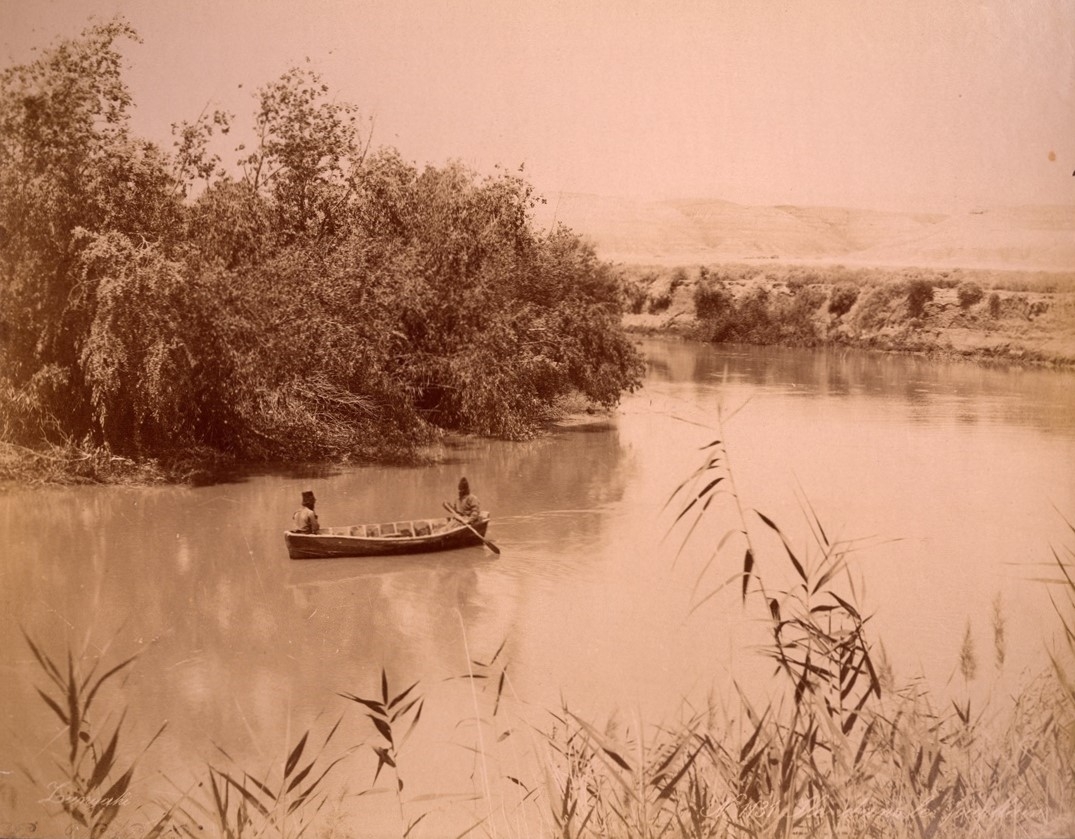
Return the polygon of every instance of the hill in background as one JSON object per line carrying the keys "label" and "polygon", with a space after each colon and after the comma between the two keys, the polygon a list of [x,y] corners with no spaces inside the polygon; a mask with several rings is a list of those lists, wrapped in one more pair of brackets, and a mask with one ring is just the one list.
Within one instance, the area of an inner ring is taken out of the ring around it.
{"label": "hill in background", "polygon": [[539,223],[562,222],[591,241],[602,259],[631,264],[680,265],[767,260],[789,263],[839,263],[850,265],[986,268],[1010,270],[1075,271],[1075,206],[1038,206],[980,209],[962,213],[903,213],[840,208],[784,206],[756,207],[715,200],[643,200],[570,193],[549,197],[537,219]]}

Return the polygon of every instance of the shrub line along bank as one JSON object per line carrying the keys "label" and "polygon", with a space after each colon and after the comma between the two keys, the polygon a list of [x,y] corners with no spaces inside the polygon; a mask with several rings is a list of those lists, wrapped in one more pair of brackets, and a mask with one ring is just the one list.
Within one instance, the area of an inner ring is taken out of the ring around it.
{"label": "shrub line along bank", "polygon": [[627,298],[626,328],[638,332],[670,333],[703,341],[798,347],[835,346],[991,362],[1044,365],[1067,369],[1075,368],[1075,274],[973,270],[947,270],[782,266],[725,265],[712,267],[663,269],[619,267]]}

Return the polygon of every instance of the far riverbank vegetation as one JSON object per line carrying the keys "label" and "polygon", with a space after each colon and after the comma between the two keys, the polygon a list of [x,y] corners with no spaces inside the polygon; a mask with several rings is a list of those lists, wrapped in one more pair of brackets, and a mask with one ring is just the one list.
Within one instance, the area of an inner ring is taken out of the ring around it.
{"label": "far riverbank vegetation", "polygon": [[369,122],[336,96],[309,66],[291,69],[257,91],[251,143],[224,160],[214,149],[230,143],[234,115],[212,110],[173,126],[174,150],[167,151],[131,133],[132,98],[123,78],[120,44],[139,36],[118,18],[53,45],[27,64],[6,68],[0,80],[0,476],[104,480],[190,474],[206,464],[359,460],[408,461],[447,431],[522,439],[556,415],[564,398],[608,408],[640,382],[642,362],[622,327],[620,282],[587,244],[566,228],[538,231],[531,216],[538,199],[520,169],[482,178],[459,163],[418,168],[389,147],[373,147]]}
{"label": "far riverbank vegetation", "polygon": [[1075,369],[1075,273],[988,269],[824,266],[742,263],[688,267],[619,266],[618,270],[625,289],[628,325],[634,329],[673,332],[706,342],[811,347],[845,347]]}

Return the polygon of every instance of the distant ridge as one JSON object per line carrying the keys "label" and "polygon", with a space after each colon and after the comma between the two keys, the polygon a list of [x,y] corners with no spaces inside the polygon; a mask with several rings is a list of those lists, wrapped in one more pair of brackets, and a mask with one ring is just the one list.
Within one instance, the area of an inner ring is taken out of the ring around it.
{"label": "distant ridge", "polygon": [[1046,271],[1075,271],[1075,206],[1032,206],[1009,208],[984,208],[962,213],[904,213],[829,207],[747,206],[719,200],[647,200],[569,193],[552,196],[536,219],[540,225],[561,222],[592,242],[602,259],[634,264],[681,264],[768,259],[777,261],[858,265],[980,268]]}

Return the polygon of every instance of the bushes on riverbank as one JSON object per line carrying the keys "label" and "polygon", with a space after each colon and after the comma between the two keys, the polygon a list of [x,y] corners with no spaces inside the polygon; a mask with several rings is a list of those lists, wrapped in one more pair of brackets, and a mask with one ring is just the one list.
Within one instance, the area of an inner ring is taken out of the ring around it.
{"label": "bushes on riverbank", "polygon": [[568,230],[539,231],[531,219],[537,196],[519,173],[481,177],[457,164],[420,169],[362,136],[356,108],[337,102],[315,72],[293,69],[258,91],[254,149],[243,149],[230,170],[210,150],[230,128],[232,116],[216,112],[175,127],[176,149],[171,156],[130,133],[131,98],[122,77],[118,42],[138,35],[118,20],[90,27],[79,39],[61,41],[30,64],[11,67],[0,75],[0,289],[0,441],[35,448],[58,445],[142,460],[205,449],[245,461],[341,458],[407,458],[443,430],[523,438],[549,419],[559,399],[573,392],[606,407],[639,383],[642,362],[622,331],[620,284],[589,247]]}
{"label": "bushes on riverbank", "polygon": [[799,346],[837,345],[887,350],[966,355],[979,358],[1075,364],[1075,275],[1023,274],[1014,272],[785,266],[702,266],[672,293],[670,273],[659,269],[619,268],[621,280],[635,306],[625,321],[631,328],[670,329],[704,341]]}

